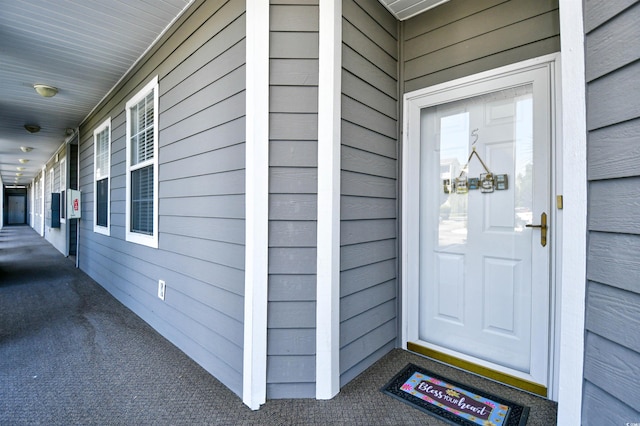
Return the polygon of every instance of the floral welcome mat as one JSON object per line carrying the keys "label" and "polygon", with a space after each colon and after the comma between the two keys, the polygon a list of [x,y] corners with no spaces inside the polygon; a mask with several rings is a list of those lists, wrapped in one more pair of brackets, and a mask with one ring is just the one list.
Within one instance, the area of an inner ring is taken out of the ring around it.
{"label": "floral welcome mat", "polygon": [[511,426],[522,426],[526,425],[529,412],[529,408],[512,402],[488,393],[450,380],[412,364],[408,364],[405,368],[392,379],[381,391],[440,419],[446,422],[456,425]]}

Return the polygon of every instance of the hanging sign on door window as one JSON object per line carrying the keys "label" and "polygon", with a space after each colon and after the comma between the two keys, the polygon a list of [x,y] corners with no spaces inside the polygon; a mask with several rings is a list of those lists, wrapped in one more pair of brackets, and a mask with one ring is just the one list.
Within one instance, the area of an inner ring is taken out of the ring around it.
{"label": "hanging sign on door window", "polygon": [[[496,190],[508,190],[508,178],[507,174],[502,174],[496,175],[491,172],[477,152],[475,145],[478,139],[478,129],[474,129],[472,134],[475,138],[472,144],[472,151],[465,166],[462,169],[459,176],[452,180],[447,178],[443,180],[444,194],[454,193],[461,194],[466,194],[470,190],[475,190],[479,189],[483,193],[490,193]],[[470,162],[474,156],[478,159],[485,171],[485,173],[480,174],[479,178],[467,176],[468,168]]]}

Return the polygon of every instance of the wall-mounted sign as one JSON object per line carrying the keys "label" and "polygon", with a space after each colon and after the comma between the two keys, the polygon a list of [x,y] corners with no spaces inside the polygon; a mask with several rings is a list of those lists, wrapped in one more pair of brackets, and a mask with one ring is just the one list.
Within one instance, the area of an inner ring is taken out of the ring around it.
{"label": "wall-mounted sign", "polygon": [[77,190],[69,189],[66,196],[67,200],[67,218],[72,219],[77,219],[81,218],[81,191]]}

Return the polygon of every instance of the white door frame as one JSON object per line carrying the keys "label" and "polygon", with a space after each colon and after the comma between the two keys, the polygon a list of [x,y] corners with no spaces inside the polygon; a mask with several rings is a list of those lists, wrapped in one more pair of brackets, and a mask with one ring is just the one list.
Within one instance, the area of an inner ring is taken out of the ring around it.
{"label": "white door frame", "polygon": [[[526,69],[538,67],[549,67],[551,74],[552,105],[551,130],[552,135],[551,152],[552,159],[551,168],[552,172],[551,193],[553,201],[557,195],[561,195],[562,171],[562,143],[556,143],[560,138],[560,128],[556,124],[560,120],[559,95],[560,72],[559,68],[560,54],[551,54],[462,78],[405,94],[404,101],[402,191],[402,322],[401,332],[402,347],[406,349],[409,336],[409,323],[417,324],[418,319],[413,317],[409,306],[411,295],[409,288],[419,281],[417,265],[419,261],[419,239],[414,235],[419,223],[416,206],[419,201],[413,194],[418,194],[417,182],[412,177],[420,170],[415,170],[417,163],[410,158],[416,151],[410,148],[420,143],[420,111],[424,106],[421,100],[427,97],[436,97],[441,93],[456,87],[463,87],[480,81],[520,72]],[[561,216],[553,203],[550,213],[551,233],[551,274],[550,278],[551,294],[549,318],[550,322],[549,339],[549,375],[547,380],[550,399],[556,399],[556,385],[558,378],[557,361],[559,357],[557,341],[558,329],[557,316],[560,310],[556,309],[559,298],[558,274],[561,254],[562,229]]]}
{"label": "white door frame", "polygon": [[562,68],[561,73],[561,99],[558,103],[562,119],[559,123],[560,140],[565,154],[563,158],[558,158],[559,165],[565,172],[563,176],[564,206],[562,213],[564,220],[562,240],[572,242],[561,247],[563,262],[557,270],[558,284],[557,318],[558,322],[556,342],[556,380],[552,389],[552,399],[558,401],[558,425],[581,425],[584,352],[587,231],[587,160],[585,59],[583,11],[583,0],[559,0]]}

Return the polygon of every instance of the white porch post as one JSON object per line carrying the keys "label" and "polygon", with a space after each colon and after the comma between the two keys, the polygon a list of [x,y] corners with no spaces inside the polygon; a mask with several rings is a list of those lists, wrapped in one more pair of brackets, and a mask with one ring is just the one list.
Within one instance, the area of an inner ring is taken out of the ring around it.
{"label": "white porch post", "polygon": [[585,313],[587,209],[586,130],[585,69],[584,47],[583,0],[560,0],[561,66],[561,80],[562,94],[561,114],[563,187],[564,207],[562,211],[563,219],[563,237],[560,306],[560,348],[558,398],[558,425],[581,425]]}
{"label": "white porch post", "polygon": [[267,324],[268,237],[268,202],[269,80],[269,0],[246,0],[246,165],[245,268],[244,343],[243,376],[243,402],[252,409],[258,409],[266,400]]}
{"label": "white porch post", "polygon": [[338,393],[340,388],[339,353],[340,245],[340,178],[341,90],[342,0],[322,0],[319,7],[319,37],[318,156],[317,282],[316,325],[316,399],[330,399]]}

